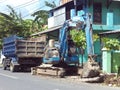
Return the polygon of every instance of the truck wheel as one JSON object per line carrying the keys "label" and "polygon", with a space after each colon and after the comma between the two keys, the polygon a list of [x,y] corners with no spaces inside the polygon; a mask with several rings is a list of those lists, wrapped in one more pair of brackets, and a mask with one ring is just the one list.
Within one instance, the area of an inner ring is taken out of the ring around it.
{"label": "truck wheel", "polygon": [[3,62],[3,70],[6,70],[7,68],[5,60]]}
{"label": "truck wheel", "polygon": [[8,68],[5,66],[3,66],[3,70],[6,70]]}
{"label": "truck wheel", "polygon": [[10,64],[10,70],[11,72],[15,72],[15,65],[11,63]]}

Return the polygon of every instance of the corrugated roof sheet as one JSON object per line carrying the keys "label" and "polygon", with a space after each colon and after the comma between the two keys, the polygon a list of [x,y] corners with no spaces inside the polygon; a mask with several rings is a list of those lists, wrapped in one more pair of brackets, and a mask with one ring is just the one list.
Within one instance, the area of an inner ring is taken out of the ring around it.
{"label": "corrugated roof sheet", "polygon": [[113,34],[120,34],[120,30],[113,30],[111,31],[110,31],[99,33],[100,36]]}
{"label": "corrugated roof sheet", "polygon": [[61,24],[60,26],[54,27],[47,30],[42,31],[31,35],[32,36],[40,35],[52,32],[57,30],[61,28],[62,26]]}

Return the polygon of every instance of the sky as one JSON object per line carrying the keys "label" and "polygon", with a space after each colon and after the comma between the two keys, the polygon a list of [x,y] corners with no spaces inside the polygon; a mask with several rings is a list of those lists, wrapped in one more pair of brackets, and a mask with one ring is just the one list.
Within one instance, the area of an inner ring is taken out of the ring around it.
{"label": "sky", "polygon": [[46,1],[50,2],[55,1],[56,4],[58,4],[59,0],[0,0],[0,12],[2,12],[8,14],[10,10],[8,10],[10,9],[6,6],[9,5],[18,13],[22,13],[21,14],[24,19],[28,19],[33,17],[29,16],[36,11],[41,10],[39,9],[43,10],[41,9],[47,10],[45,9],[50,10],[50,8],[46,7],[44,3]]}

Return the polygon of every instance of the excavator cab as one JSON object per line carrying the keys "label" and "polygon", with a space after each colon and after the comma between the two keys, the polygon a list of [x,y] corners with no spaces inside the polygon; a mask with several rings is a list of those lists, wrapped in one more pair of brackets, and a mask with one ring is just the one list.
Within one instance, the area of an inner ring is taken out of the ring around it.
{"label": "excavator cab", "polygon": [[60,46],[56,45],[54,44],[56,44],[54,40],[55,39],[50,39],[48,45],[47,44],[44,50],[44,52],[43,63],[48,64],[56,64],[60,61],[59,48],[58,47]]}
{"label": "excavator cab", "polygon": [[74,43],[70,35],[70,30],[73,28],[75,28],[79,30],[84,27],[84,24],[82,20],[81,22],[79,17],[75,17],[73,22],[73,20],[64,21],[66,22],[64,23],[62,28],[59,31],[59,39],[57,45],[53,39],[49,40],[49,42],[44,51],[43,63],[48,64],[54,64],[52,65],[60,63],[62,60],[62,62],[68,64],[66,65],[73,64],[79,64],[79,59],[76,48],[77,48]]}

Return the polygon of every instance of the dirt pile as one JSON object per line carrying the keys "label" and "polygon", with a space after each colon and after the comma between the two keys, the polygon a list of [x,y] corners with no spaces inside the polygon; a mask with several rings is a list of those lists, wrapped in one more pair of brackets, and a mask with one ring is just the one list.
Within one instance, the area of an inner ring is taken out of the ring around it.
{"label": "dirt pile", "polygon": [[107,86],[112,86],[117,87],[115,86],[120,87],[120,76],[114,75],[116,74],[112,74],[110,75],[105,75],[104,80],[104,84],[109,85]]}
{"label": "dirt pile", "polygon": [[95,63],[95,59],[94,61],[90,55],[88,58],[88,60],[83,67],[82,75],[81,73],[82,78],[89,78],[98,77],[100,74],[100,67],[96,61]]}

